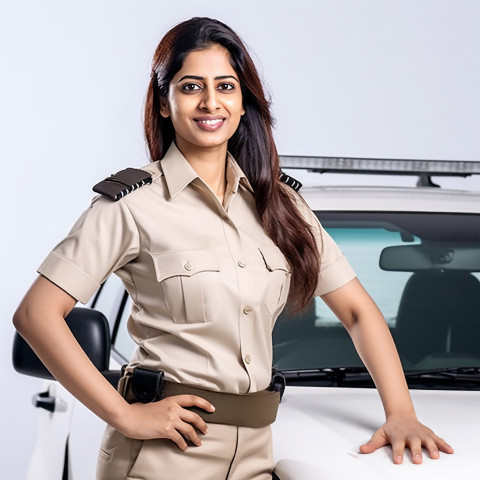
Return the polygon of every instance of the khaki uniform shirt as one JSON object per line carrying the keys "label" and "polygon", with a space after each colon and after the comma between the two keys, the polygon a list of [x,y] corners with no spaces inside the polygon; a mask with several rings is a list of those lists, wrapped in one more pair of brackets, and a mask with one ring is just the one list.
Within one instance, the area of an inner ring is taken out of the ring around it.
{"label": "khaki uniform shirt", "polygon": [[[234,159],[229,155],[227,161],[227,189],[223,205],[196,173],[173,143],[164,159],[142,168],[152,174],[153,182],[114,202],[101,196],[95,198],[90,207],[78,220],[69,234],[48,256],[37,271],[81,302],[86,303],[112,271],[121,278],[134,304],[128,324],[129,332],[138,345],[130,364],[130,369],[137,365],[164,370],[167,379],[214,390],[235,393],[252,392],[265,389],[270,382],[272,359],[271,332],[275,321],[285,304],[288,295],[290,279],[289,266],[282,252],[265,233],[260,223],[249,182]],[[316,294],[320,295],[337,289],[352,279],[354,274],[346,259],[306,205],[300,199],[298,205],[308,221],[314,224],[321,257],[321,266]]]}

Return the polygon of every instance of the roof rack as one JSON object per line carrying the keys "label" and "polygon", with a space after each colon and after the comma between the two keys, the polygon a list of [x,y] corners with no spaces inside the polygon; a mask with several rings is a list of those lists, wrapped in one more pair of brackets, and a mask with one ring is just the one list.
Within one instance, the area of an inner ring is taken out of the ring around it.
{"label": "roof rack", "polygon": [[417,186],[439,186],[432,182],[431,176],[455,176],[466,177],[472,175],[480,175],[480,161],[460,161],[426,160],[384,159],[379,159],[344,157],[298,156],[280,155],[280,165],[282,169],[305,169],[312,172],[323,173],[345,173],[391,175],[411,175],[419,177]]}

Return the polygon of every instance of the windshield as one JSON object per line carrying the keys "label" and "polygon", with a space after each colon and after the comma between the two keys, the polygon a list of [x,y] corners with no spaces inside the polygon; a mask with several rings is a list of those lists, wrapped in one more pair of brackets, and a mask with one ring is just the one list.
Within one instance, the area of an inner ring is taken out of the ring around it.
{"label": "windshield", "polygon": [[[359,278],[382,312],[395,341],[405,370],[412,371],[429,369],[480,366],[480,215],[463,214],[329,212],[317,214],[322,224],[344,252]],[[315,298],[300,315],[289,317],[285,312],[279,318],[273,331],[274,349],[274,364],[283,370],[298,370],[331,367],[356,367],[362,364],[346,331],[320,298]]]}

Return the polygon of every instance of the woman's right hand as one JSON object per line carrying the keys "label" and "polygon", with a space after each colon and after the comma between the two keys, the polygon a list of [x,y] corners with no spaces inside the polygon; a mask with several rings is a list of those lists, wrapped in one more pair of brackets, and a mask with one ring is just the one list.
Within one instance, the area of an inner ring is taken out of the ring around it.
{"label": "woman's right hand", "polygon": [[206,423],[198,414],[186,409],[185,407],[198,407],[208,412],[212,412],[216,409],[211,403],[200,397],[193,395],[180,395],[168,397],[160,401],[145,404],[141,403],[130,404],[125,415],[123,416],[121,425],[117,426],[118,430],[127,437],[141,440],[159,438],[166,438],[172,440],[184,452],[187,448],[186,438],[197,446],[201,446],[202,443],[198,435],[198,431],[205,435],[208,429]]}

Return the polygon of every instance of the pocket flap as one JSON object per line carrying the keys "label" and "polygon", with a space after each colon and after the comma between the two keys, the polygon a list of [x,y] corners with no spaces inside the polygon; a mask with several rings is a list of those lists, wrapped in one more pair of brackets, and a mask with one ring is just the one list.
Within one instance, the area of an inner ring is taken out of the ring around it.
{"label": "pocket flap", "polygon": [[166,279],[175,276],[191,276],[200,272],[209,271],[220,271],[218,261],[213,253],[205,250],[195,250],[191,251],[173,252],[155,254],[151,253],[154,263],[157,281],[161,282]]}
{"label": "pocket flap", "polygon": [[267,247],[263,247],[259,248],[261,254],[268,270],[272,271],[277,270],[282,270],[290,273],[290,268],[288,263],[285,257],[281,251],[277,246],[271,246]]}

